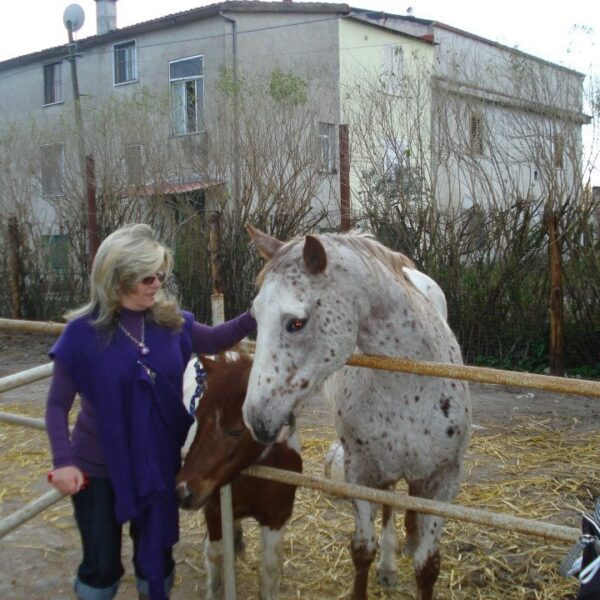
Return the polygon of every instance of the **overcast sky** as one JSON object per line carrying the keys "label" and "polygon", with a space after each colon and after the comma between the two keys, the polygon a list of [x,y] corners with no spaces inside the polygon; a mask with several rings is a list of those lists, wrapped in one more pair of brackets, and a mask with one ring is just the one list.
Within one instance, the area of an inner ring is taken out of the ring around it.
{"label": "overcast sky", "polygon": [[[498,0],[494,2],[481,0],[357,0],[352,6],[403,14],[411,7],[414,17],[437,20],[539,56],[588,74],[592,59],[600,66],[600,0],[571,0],[560,3],[546,0]],[[63,10],[70,4],[69,0],[1,0],[0,15],[0,60],[63,44],[67,42],[67,34],[62,22]],[[121,27],[212,3],[206,0],[117,0],[117,25]],[[95,34],[95,0],[81,0],[77,3],[85,10],[86,22],[78,34],[79,39]]]}

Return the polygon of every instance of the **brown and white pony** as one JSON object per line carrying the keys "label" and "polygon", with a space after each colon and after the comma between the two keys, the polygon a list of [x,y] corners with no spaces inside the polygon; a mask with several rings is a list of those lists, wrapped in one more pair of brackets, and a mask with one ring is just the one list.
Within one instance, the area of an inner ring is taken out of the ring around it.
{"label": "brown and white pony", "polygon": [[295,434],[282,443],[266,446],[255,441],[243,422],[242,409],[252,362],[245,354],[231,360],[222,354],[216,361],[201,356],[201,362],[207,374],[206,386],[195,413],[197,430],[177,479],[177,491],[181,507],[187,509],[203,509],[208,532],[205,552],[207,572],[207,598],[212,600],[222,596],[222,533],[219,489],[226,484],[231,483],[236,543],[236,552],[243,549],[242,532],[240,518],[253,517],[261,526],[262,551],[260,573],[260,600],[276,600],[279,596],[282,561],[284,526],[292,514],[295,492],[295,486],[240,475],[240,471],[253,464],[257,464],[301,472],[302,466],[298,441]]}

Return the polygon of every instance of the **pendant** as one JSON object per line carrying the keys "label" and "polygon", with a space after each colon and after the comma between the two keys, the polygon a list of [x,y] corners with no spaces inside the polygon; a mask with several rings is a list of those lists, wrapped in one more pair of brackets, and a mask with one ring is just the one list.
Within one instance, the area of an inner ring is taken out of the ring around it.
{"label": "pendant", "polygon": [[140,351],[142,355],[146,355],[149,354],[150,351],[148,347],[144,345],[141,345],[140,347]]}

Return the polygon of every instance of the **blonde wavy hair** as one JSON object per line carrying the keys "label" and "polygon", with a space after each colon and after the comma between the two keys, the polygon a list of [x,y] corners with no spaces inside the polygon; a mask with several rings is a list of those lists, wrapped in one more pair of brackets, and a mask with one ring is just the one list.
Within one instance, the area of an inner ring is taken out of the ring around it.
{"label": "blonde wavy hair", "polygon": [[[90,280],[90,299],[88,303],[67,313],[64,318],[69,321],[84,315],[94,316],[92,323],[99,329],[109,331],[115,327],[116,318],[121,308],[121,296],[130,292],[145,277],[162,270],[168,277],[172,272],[173,260],[171,251],[158,241],[152,228],[145,224],[135,224],[122,227],[109,235],[99,247],[93,262]],[[184,323],[176,299],[161,288],[155,297],[155,305],[146,313],[157,324],[178,331]]]}

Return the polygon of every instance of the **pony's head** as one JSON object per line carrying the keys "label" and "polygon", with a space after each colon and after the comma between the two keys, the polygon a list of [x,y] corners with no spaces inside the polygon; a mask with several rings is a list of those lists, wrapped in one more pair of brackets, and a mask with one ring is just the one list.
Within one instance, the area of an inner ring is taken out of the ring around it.
{"label": "pony's head", "polygon": [[258,327],[256,350],[243,409],[245,423],[258,441],[269,445],[283,438],[294,421],[304,399],[311,395],[323,382],[328,375],[342,366],[353,351],[356,343],[357,329],[353,298],[340,283],[349,279],[348,267],[339,253],[325,238],[310,235],[284,243],[248,225],[247,228],[261,256],[267,260],[258,280],[260,288],[253,305]]}
{"label": "pony's head", "polygon": [[254,463],[266,448],[254,440],[249,430],[245,427],[242,416],[242,407],[252,360],[243,354],[234,360],[230,360],[223,354],[215,361],[203,356],[201,362],[207,373],[206,389],[200,400],[196,413],[196,419],[198,426],[194,440],[186,456],[184,464],[177,477],[177,494],[182,508],[197,509],[203,506],[214,492],[237,476],[241,470]]}

